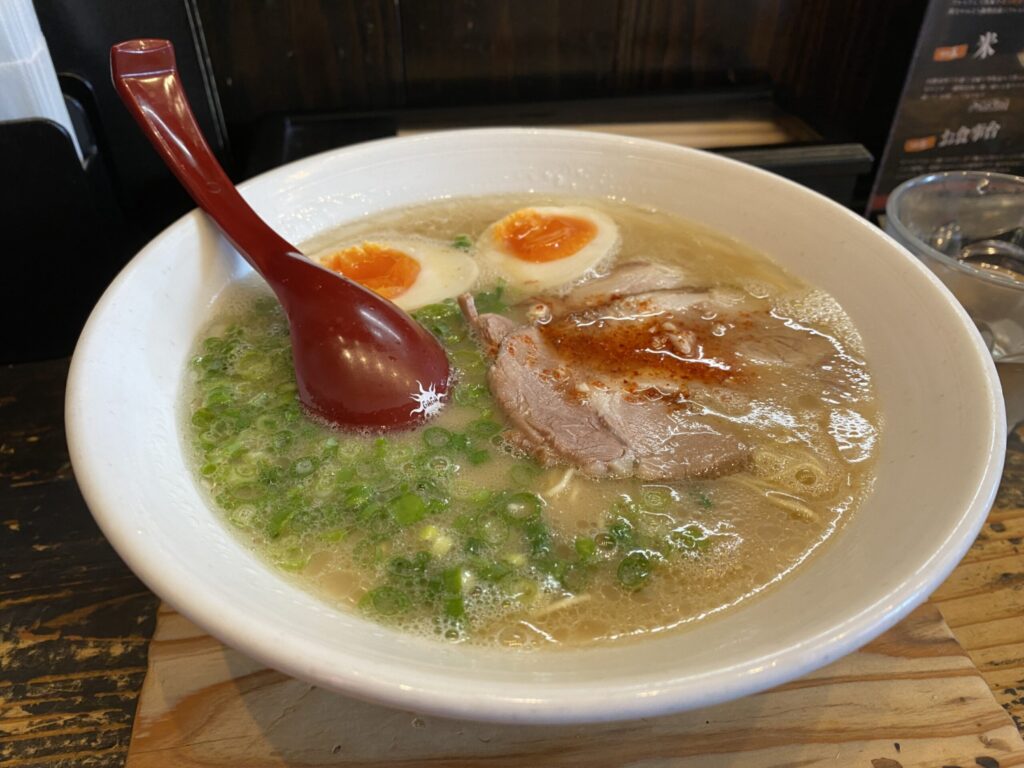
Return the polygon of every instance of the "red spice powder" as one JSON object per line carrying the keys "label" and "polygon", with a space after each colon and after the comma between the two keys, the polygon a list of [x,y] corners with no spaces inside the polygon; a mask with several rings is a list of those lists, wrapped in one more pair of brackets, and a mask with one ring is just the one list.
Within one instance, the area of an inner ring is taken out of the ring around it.
{"label": "red spice powder", "polygon": [[[602,319],[581,323],[573,316],[560,318],[538,328],[542,336],[570,366],[584,367],[621,379],[628,383],[645,378],[658,378],[671,381],[681,386],[688,382],[720,383],[737,377],[732,341],[727,336],[715,336],[712,332],[714,322],[691,318],[682,319],[663,315],[638,319]],[[694,338],[695,342],[682,351],[670,341],[672,336]],[[674,325],[673,331],[665,331],[661,328],[666,321]]]}

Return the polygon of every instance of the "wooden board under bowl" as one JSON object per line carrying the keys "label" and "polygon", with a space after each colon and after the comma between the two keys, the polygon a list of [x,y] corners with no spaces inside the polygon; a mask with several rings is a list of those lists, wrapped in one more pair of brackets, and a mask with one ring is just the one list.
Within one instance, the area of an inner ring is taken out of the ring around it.
{"label": "wooden board under bowl", "polygon": [[1024,764],[1024,741],[933,605],[924,605],[902,623],[856,653],[810,675],[767,692],[703,710],[631,722],[577,726],[507,726],[450,720],[360,702],[293,679],[227,648],[167,607],[161,608],[128,757],[127,768],[180,768],[313,766],[507,768],[546,766],[654,768],[862,766],[869,768],[1003,768]]}

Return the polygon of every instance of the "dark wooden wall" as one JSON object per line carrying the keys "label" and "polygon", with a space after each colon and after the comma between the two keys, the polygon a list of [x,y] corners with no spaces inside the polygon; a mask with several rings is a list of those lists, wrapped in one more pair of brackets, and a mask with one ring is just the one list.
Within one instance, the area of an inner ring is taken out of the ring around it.
{"label": "dark wooden wall", "polygon": [[769,56],[770,73],[784,104],[815,125],[824,135],[857,140],[868,146],[878,158],[881,154],[903,86],[927,6],[927,0],[779,0],[780,12],[777,17],[774,44]]}
{"label": "dark wooden wall", "polygon": [[199,0],[200,14],[229,130],[240,131],[264,115],[281,112],[338,111],[672,93],[772,81],[782,104],[839,138],[856,138],[880,149],[902,84],[927,0]]}

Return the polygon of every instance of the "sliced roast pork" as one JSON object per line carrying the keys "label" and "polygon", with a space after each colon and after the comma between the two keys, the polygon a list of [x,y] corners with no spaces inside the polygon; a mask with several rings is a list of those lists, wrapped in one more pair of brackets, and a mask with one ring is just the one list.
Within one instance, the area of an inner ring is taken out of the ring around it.
{"label": "sliced roast pork", "polygon": [[609,274],[589,281],[571,291],[558,302],[562,310],[585,308],[605,303],[611,299],[650,292],[685,288],[689,284],[689,278],[683,271],[669,266],[642,262],[629,262],[619,266]]}
{"label": "sliced roast pork", "polygon": [[547,464],[559,459],[568,462],[595,476],[631,474],[636,459],[629,445],[610,428],[599,413],[578,391],[584,383],[575,377],[542,339],[534,327],[522,327],[506,335],[502,340],[489,375],[491,389],[499,403],[520,434],[520,444],[540,451],[539,458]]}
{"label": "sliced roast pork", "polygon": [[686,276],[664,267],[633,262],[546,305],[535,305],[527,314],[533,321],[519,325],[505,316],[477,313],[470,296],[460,298],[462,310],[493,360],[488,376],[492,393],[515,427],[515,441],[545,464],[567,463],[592,476],[635,476],[647,481],[720,476],[744,469],[752,452],[730,419],[694,405],[689,398],[691,391],[737,388],[759,366],[810,366],[835,350],[827,341],[787,325],[787,321],[769,314],[763,302],[723,292],[686,288]]}
{"label": "sliced roast pork", "polygon": [[477,310],[472,295],[467,293],[460,296],[458,302],[463,314],[474,329],[479,341],[489,355],[495,355],[502,339],[509,333],[517,327],[516,322],[510,318],[499,314],[487,313],[481,316]]}

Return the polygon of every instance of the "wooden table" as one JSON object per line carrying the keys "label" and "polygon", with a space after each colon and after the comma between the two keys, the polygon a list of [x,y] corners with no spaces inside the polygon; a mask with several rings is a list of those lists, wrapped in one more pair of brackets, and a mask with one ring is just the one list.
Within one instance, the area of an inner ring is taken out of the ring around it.
{"label": "wooden table", "polygon": [[[63,397],[67,360],[0,367],[0,579],[0,765],[102,767],[124,765],[138,694],[145,674],[147,649],[154,627],[158,601],[122,564],[91,520],[71,473],[63,431]],[[1024,443],[1019,432],[1011,436],[1002,486],[991,517],[969,554],[933,599],[1004,707],[1024,733]]]}

